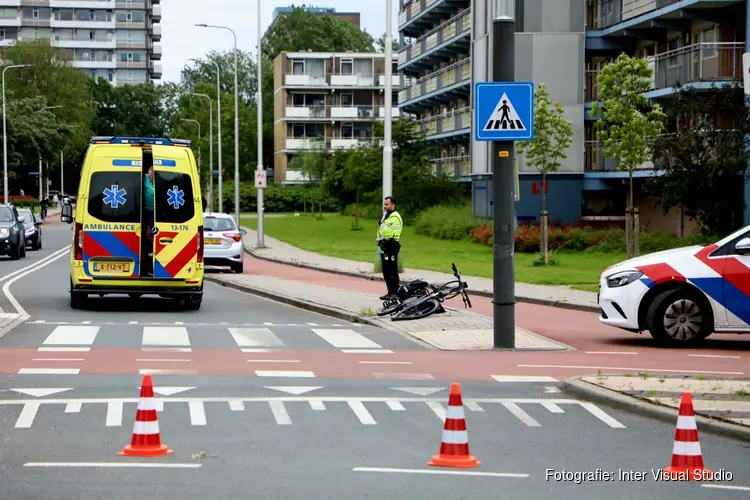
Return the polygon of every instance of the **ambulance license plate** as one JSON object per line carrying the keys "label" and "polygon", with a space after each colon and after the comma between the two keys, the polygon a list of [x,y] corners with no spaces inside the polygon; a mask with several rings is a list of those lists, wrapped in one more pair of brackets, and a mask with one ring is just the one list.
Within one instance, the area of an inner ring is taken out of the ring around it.
{"label": "ambulance license plate", "polygon": [[220,245],[221,243],[221,239],[215,238],[209,238],[205,239],[205,244],[210,245]]}
{"label": "ambulance license plate", "polygon": [[115,272],[122,273],[128,273],[130,270],[130,263],[105,262],[101,262],[99,263],[94,263],[95,271],[107,273]]}

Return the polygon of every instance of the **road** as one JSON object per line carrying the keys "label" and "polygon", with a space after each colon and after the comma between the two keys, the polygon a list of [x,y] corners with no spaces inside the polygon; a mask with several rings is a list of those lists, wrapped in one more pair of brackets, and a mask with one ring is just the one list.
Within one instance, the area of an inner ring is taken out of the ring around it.
{"label": "road", "polygon": [[[497,498],[497,491],[510,490],[515,498],[591,498],[628,499],[637,495],[658,499],[749,498],[750,490],[749,446],[739,442],[702,434],[701,443],[707,468],[732,472],[732,482],[701,484],[661,483],[650,478],[651,471],[670,465],[675,426],[565,397],[553,379],[492,378],[491,373],[504,374],[501,358],[475,369],[466,353],[438,353],[393,332],[343,322],[207,283],[202,310],[184,313],[163,299],[97,299],[89,311],[71,311],[67,296],[67,254],[56,260],[41,260],[70,244],[70,228],[62,224],[45,226],[45,249],[19,262],[0,262],[0,282],[18,279],[3,289],[2,305],[4,313],[26,312],[30,319],[0,338],[0,483],[8,500],[68,500],[152,498],[286,499],[376,499]],[[461,382],[471,450],[483,464],[457,478],[455,469],[428,468],[425,464],[439,449],[450,382]],[[153,373],[162,441],[175,451],[171,456],[148,459],[123,458],[116,455],[130,441],[142,374]],[[600,468],[605,471],[634,470],[650,474],[644,481],[566,482],[545,479],[547,469],[586,472]],[[34,263],[34,272],[5,276]],[[748,487],[729,491],[714,486]]]}

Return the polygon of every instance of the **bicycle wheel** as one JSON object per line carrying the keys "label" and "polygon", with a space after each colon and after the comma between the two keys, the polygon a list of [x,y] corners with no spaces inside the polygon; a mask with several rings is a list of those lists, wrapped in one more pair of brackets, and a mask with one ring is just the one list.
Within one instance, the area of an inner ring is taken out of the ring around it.
{"label": "bicycle wheel", "polygon": [[403,308],[403,309],[392,316],[392,321],[421,319],[428,316],[436,312],[440,307],[440,303],[434,299],[430,299],[413,306]]}

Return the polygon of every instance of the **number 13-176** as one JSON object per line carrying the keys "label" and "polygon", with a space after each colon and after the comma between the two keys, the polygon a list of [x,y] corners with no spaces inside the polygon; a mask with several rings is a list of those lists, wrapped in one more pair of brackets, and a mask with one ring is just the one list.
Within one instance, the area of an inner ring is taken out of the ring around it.
{"label": "number 13-176", "polygon": [[185,231],[189,230],[189,226],[187,225],[173,225],[175,224],[171,225],[171,230],[174,231]]}

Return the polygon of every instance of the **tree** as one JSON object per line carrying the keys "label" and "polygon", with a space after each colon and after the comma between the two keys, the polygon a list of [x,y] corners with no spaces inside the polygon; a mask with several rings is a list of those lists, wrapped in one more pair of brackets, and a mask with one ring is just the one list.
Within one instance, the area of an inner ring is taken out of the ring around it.
{"label": "tree", "polygon": [[328,159],[324,144],[314,143],[311,149],[296,155],[292,161],[293,168],[299,170],[311,181],[319,183],[319,213],[317,219],[322,221],[322,203],[326,192],[325,180],[326,172],[328,168]]}
{"label": "tree", "polygon": [[666,116],[658,104],[651,105],[643,94],[651,89],[652,70],[645,59],[631,58],[623,53],[618,57],[617,62],[605,66],[596,78],[601,104],[593,102],[591,113],[592,118],[602,117],[595,124],[597,139],[602,143],[604,156],[618,161],[618,169],[629,172],[629,185],[628,206],[626,216],[626,229],[627,251],[629,257],[634,256],[633,233],[633,172],[650,159],[654,141],[663,131]]}
{"label": "tree", "polygon": [[[192,65],[185,66],[182,71],[180,84],[183,92],[191,92],[199,82],[212,83],[215,89],[216,84],[216,64],[218,64],[220,72],[220,87],[223,94],[234,95],[234,49],[221,52],[211,51],[203,58],[194,61]],[[238,69],[238,98],[247,103],[255,102],[257,92],[256,61],[250,53],[238,49],[237,59]]]}
{"label": "tree", "polygon": [[91,95],[96,105],[96,113],[91,124],[94,135],[104,135],[150,137],[162,137],[166,135],[168,122],[165,113],[164,102],[161,87],[146,83],[135,85],[112,86],[104,77],[96,80],[90,79],[88,83]]}
{"label": "tree", "polygon": [[534,123],[535,137],[533,141],[520,143],[518,152],[525,153],[526,163],[536,168],[542,176],[542,215],[541,220],[542,252],[545,265],[549,264],[548,251],[548,234],[547,230],[548,216],[546,209],[546,176],[548,172],[557,172],[561,164],[561,160],[567,158],[565,151],[571,144],[574,133],[570,122],[564,119],[564,109],[559,102],[551,103],[549,93],[545,84],[539,84],[535,92],[535,116]]}
{"label": "tree", "polygon": [[348,191],[354,191],[354,202],[355,208],[354,212],[355,220],[352,230],[360,230],[359,220],[360,216],[360,198],[363,187],[370,186],[376,183],[382,177],[376,174],[381,173],[372,165],[371,156],[372,149],[368,148],[358,148],[345,152],[349,154],[339,154],[334,156],[343,157],[344,165],[342,180],[343,187]]}
{"label": "tree", "polygon": [[743,218],[744,188],[747,174],[746,169],[750,156],[745,140],[750,132],[750,117],[744,102],[743,85],[729,84],[722,88],[707,92],[688,87],[681,88],[665,101],[664,109],[676,123],[675,131],[657,138],[654,150],[654,163],[664,174],[650,179],[646,187],[658,200],[665,213],[672,207],[680,207],[685,215],[698,221],[700,230],[705,233],[716,235],[730,234],[744,224]]}
{"label": "tree", "polygon": [[[385,52],[385,38],[386,36],[385,33],[379,37],[375,43],[376,48],[378,52],[383,53]],[[394,53],[400,51],[401,47],[400,43],[394,38],[392,41],[392,50]]]}

